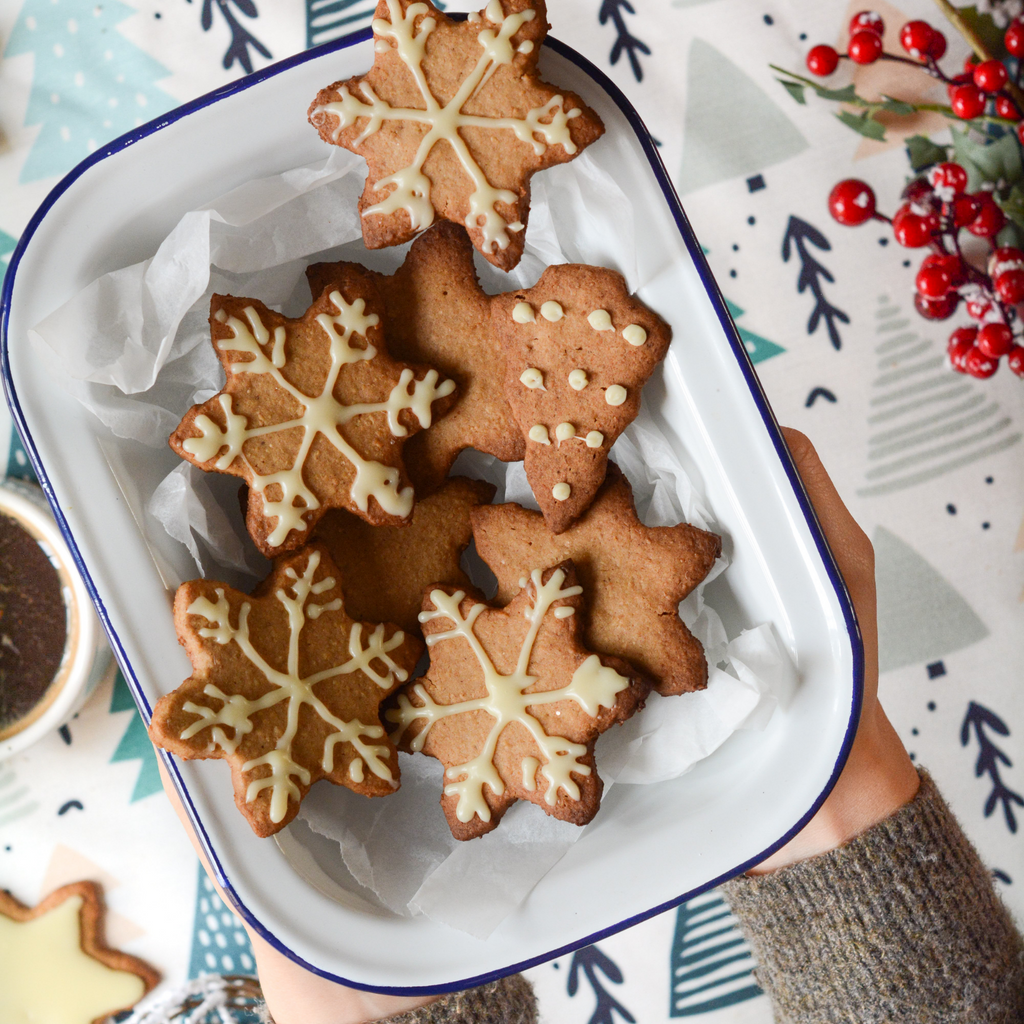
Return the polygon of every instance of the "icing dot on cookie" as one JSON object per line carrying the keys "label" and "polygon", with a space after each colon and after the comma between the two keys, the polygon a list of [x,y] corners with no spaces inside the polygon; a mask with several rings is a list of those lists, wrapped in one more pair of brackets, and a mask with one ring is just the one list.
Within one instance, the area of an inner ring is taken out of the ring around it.
{"label": "icing dot on cookie", "polygon": [[222,308],[218,308],[214,314],[214,318],[219,322],[224,323],[228,320],[228,315],[226,310]]}
{"label": "icing dot on cookie", "polygon": [[607,310],[601,309],[597,309],[588,314],[588,321],[592,328],[597,331],[614,330],[610,315]]}
{"label": "icing dot on cookie", "polygon": [[605,397],[606,403],[612,406],[620,406],[625,402],[627,395],[627,391],[623,386],[615,384],[610,386],[605,393]]}
{"label": "icing dot on cookie", "polygon": [[535,424],[530,429],[528,436],[530,440],[540,444],[550,445],[549,435],[546,427],[541,424]]}
{"label": "icing dot on cookie", "polygon": [[524,40],[518,47],[518,52],[524,54],[532,52],[534,45],[532,41],[528,40]]}
{"label": "icing dot on cookie", "polygon": [[552,489],[552,495],[556,500],[561,501],[567,500],[571,493],[571,488],[569,484],[565,482],[558,482]]}
{"label": "icing dot on cookie", "polygon": [[523,576],[518,580],[520,589],[525,589],[529,581],[527,577]]}
{"label": "icing dot on cookie", "polygon": [[349,764],[349,775],[352,780],[357,783],[363,782],[364,776],[363,763],[361,759],[357,757]]}
{"label": "icing dot on cookie", "polygon": [[517,323],[522,324],[535,322],[535,316],[533,308],[528,302],[520,302],[513,308],[512,315],[512,319]]}
{"label": "icing dot on cookie", "polygon": [[589,382],[586,372],[582,369],[573,369],[568,376],[568,382],[573,389],[578,391],[584,389]]}
{"label": "icing dot on cookie", "polygon": [[564,314],[563,309],[559,303],[555,301],[550,300],[542,304],[540,312],[542,316],[550,322],[555,322],[563,318]]}
{"label": "icing dot on cookie", "polygon": [[604,436],[600,431],[594,430],[587,434],[585,439],[587,447],[594,448],[601,447],[604,441]]}
{"label": "icing dot on cookie", "polygon": [[555,430],[555,436],[558,441],[566,441],[573,438],[576,434],[575,426],[568,422],[563,422],[558,424]]}
{"label": "icing dot on cookie", "polygon": [[555,617],[560,619],[567,618],[573,615],[575,610],[572,606],[562,606],[556,609],[555,609],[553,613]]}
{"label": "icing dot on cookie", "polygon": [[543,379],[543,375],[541,371],[534,367],[527,367],[520,376],[520,380],[527,388],[544,390]]}
{"label": "icing dot on cookie", "polygon": [[622,332],[624,338],[630,345],[639,346],[643,345],[647,339],[647,333],[643,328],[636,324],[629,324]]}

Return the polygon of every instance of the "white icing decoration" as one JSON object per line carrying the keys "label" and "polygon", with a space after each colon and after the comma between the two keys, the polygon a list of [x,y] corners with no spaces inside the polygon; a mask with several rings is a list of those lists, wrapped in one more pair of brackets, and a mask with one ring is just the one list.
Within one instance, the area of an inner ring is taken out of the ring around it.
{"label": "white icing decoration", "polygon": [[521,383],[528,388],[535,389],[545,390],[543,382],[543,375],[541,371],[534,367],[527,367],[520,376]]}
{"label": "white icing decoration", "polygon": [[600,448],[604,441],[604,436],[600,431],[592,430],[586,436],[585,441],[587,446],[591,448]]}
{"label": "white icing decoration", "polygon": [[523,757],[522,764],[522,776],[524,789],[529,792],[535,792],[537,787],[536,776],[537,769],[541,766],[538,759],[531,756]]}
{"label": "white icing decoration", "polygon": [[626,401],[627,395],[627,390],[622,386],[617,384],[613,384],[605,391],[605,400],[608,405],[615,406],[620,406]]}
{"label": "white icing decoration", "polygon": [[603,331],[614,330],[610,315],[605,309],[598,309],[591,312],[588,316],[588,321],[591,327],[596,331]]}
{"label": "white icing decoration", "polygon": [[557,425],[555,431],[556,440],[560,442],[566,441],[572,439],[576,434],[576,430],[572,423],[562,422]]}
{"label": "white icing decoration", "polygon": [[552,495],[556,500],[561,501],[567,500],[571,493],[571,488],[569,484],[565,482],[560,482],[555,484],[552,490]]}
{"label": "white icing decoration", "polygon": [[547,428],[541,424],[535,424],[530,429],[528,436],[530,440],[540,444],[548,445],[551,444]]}
{"label": "white icing decoration", "polygon": [[[201,436],[186,438],[181,447],[203,464],[216,458],[213,469],[225,470],[239,459],[249,470],[251,489],[262,495],[264,515],[277,521],[266,542],[279,547],[292,530],[305,531],[304,512],[320,507],[320,502],[303,478],[303,469],[314,440],[321,435],[350,462],[356,472],[349,495],[359,509],[366,512],[371,495],[386,513],[404,518],[412,512],[413,488],[399,488],[400,476],[397,469],[363,457],[344,437],[339,428],[357,416],[385,411],[390,432],[398,438],[409,434],[398,418],[401,411],[410,409],[424,428],[432,422],[431,404],[455,390],[454,381],[439,382],[438,371],[431,369],[422,380],[415,380],[412,369],[404,369],[385,402],[344,405],[333,394],[343,366],[377,357],[377,349],[367,341],[365,349],[350,344],[354,335],[366,339],[367,330],[380,322],[376,314],[366,315],[362,298],[350,305],[336,289],[329,296],[338,313],[318,315],[317,320],[329,343],[330,366],[319,395],[306,395],[285,377],[284,327],[276,327],[273,351],[269,359],[262,348],[270,335],[254,307],[245,307],[247,323],[218,309],[217,317],[234,335],[216,342],[219,350],[245,353],[253,358],[230,364],[233,374],[266,374],[301,406],[302,412],[293,420],[249,428],[246,417],[233,412],[232,395],[223,392],[218,399],[226,421],[223,428],[203,413],[193,421]],[[291,466],[261,475],[245,455],[244,446],[248,440],[295,429],[302,429],[302,439]],[[267,499],[266,490],[273,483],[282,491],[280,500]]]}
{"label": "white icing decoration", "polygon": [[563,606],[554,610],[555,617],[561,619],[570,617],[575,613],[575,609],[570,606]]}
{"label": "white icing decoration", "polygon": [[568,376],[568,382],[573,389],[579,391],[584,389],[589,382],[588,377],[585,370],[577,368],[571,371]]}
{"label": "white icing decoration", "polygon": [[550,300],[543,303],[540,310],[542,316],[547,320],[551,322],[556,322],[562,319],[564,315],[563,307],[556,301]]}
{"label": "white icing decoration", "polygon": [[529,110],[524,117],[490,117],[463,113],[462,107],[481,90],[500,65],[511,64],[516,54],[510,41],[523,24],[533,20],[537,13],[531,8],[505,16],[499,0],[491,0],[484,13],[488,23],[498,28],[483,27],[477,37],[482,50],[476,64],[443,107],[431,91],[422,65],[427,39],[437,26],[434,17],[423,17],[417,28],[416,19],[429,11],[425,3],[412,3],[403,11],[398,0],[387,0],[389,19],[373,19],[376,51],[381,53],[385,45],[393,47],[410,72],[422,99],[423,107],[394,107],[379,97],[365,80],[358,85],[359,97],[342,85],[339,100],[319,106],[313,114],[320,121],[327,113],[339,119],[332,139],[362,117],[368,123],[353,144],[357,146],[389,121],[412,121],[426,128],[411,164],[373,183],[374,190],[393,189],[384,200],[367,208],[362,214],[389,214],[404,208],[415,232],[431,225],[436,214],[430,198],[431,183],[421,169],[434,146],[443,139],[450,145],[473,184],[465,226],[482,230],[485,253],[506,249],[510,242],[508,232],[523,230],[521,222],[508,223],[496,208],[499,203],[515,205],[519,197],[514,192],[491,185],[458,130],[469,127],[512,131],[520,141],[530,144],[538,157],[550,146],[560,144],[570,156],[579,148],[572,142],[568,122],[581,114],[580,108],[564,109],[562,96],[556,95],[543,105]]}
{"label": "white icing decoration", "polygon": [[512,674],[499,674],[473,629],[475,621],[487,606],[475,602],[464,617],[459,606],[465,595],[461,590],[451,595],[436,589],[429,595],[435,610],[419,613],[421,623],[442,617],[451,620],[453,629],[427,636],[428,647],[460,638],[469,644],[482,669],[487,695],[446,706],[434,702],[422,684],[415,684],[413,692],[423,706],[414,706],[406,694],[399,694],[399,707],[388,712],[388,720],[397,724],[396,742],[413,722],[423,720],[424,728],[409,742],[413,750],[420,751],[434,723],[450,716],[484,710],[495,720],[479,753],[464,764],[447,767],[445,794],[459,797],[455,815],[464,823],[477,815],[486,823],[492,815],[482,792],[486,784],[497,797],[503,795],[506,787],[492,761],[499,737],[507,725],[516,721],[526,728],[546,762],[538,768],[547,785],[544,800],[553,807],[561,790],[572,800],[579,800],[580,789],[569,773],[588,776],[592,769],[577,760],[586,753],[588,747],[559,736],[549,736],[528,708],[573,699],[590,717],[596,717],[601,707],[613,708],[617,694],[629,686],[629,680],[601,664],[597,655],[591,655],[578,666],[568,686],[541,692],[525,693],[539,678],[528,674],[533,649],[540,627],[554,602],[582,593],[580,586],[562,589],[566,574],[558,568],[543,585],[541,570],[531,572],[530,608],[524,612],[530,624]]}
{"label": "white icing decoration", "polygon": [[293,597],[283,587],[273,593],[284,609],[290,627],[286,669],[273,668],[251,642],[248,621],[251,603],[240,604],[236,627],[230,624],[230,605],[223,589],[216,588],[217,602],[198,596],[186,610],[211,624],[197,629],[198,635],[224,645],[233,642],[270,685],[269,691],[253,701],[239,694],[228,695],[212,683],[204,686],[204,694],[222,703],[219,709],[191,701],[184,702],[182,709],[199,717],[181,733],[181,739],[188,739],[205,729],[210,729],[210,752],[218,747],[232,755],[245,735],[253,731],[252,715],[288,700],[287,726],[278,739],[276,748],[241,765],[242,773],[263,765],[270,767],[270,775],[250,782],[245,799],[251,803],[263,789],[271,788],[270,819],[276,823],[284,819],[290,798],[300,799],[300,791],[294,780],[309,785],[311,773],[292,758],[292,743],[297,733],[302,705],[309,705],[334,731],[324,741],[322,764],[324,772],[333,771],[334,749],[339,742],[352,744],[361,767],[350,769],[350,777],[360,782],[364,764],[379,778],[392,782],[388,746],[364,742],[383,738],[383,727],[345,720],[333,714],[313,691],[315,685],[328,679],[360,671],[385,691],[408,677],[406,671],[395,664],[388,654],[404,643],[405,633],[397,630],[387,642],[383,623],[364,639],[362,623],[353,623],[350,631],[347,661],[304,678],[299,675],[301,634],[307,619],[315,619],[324,611],[340,608],[339,599],[320,605],[311,599],[337,585],[331,576],[314,585],[313,578],[320,561],[319,551],[311,551],[301,578],[291,567],[287,571]]}
{"label": "white icing decoration", "polygon": [[647,339],[647,333],[643,328],[636,324],[629,324],[622,332],[623,337],[630,345],[637,346],[643,345]]}
{"label": "white icing decoration", "polygon": [[512,315],[513,321],[520,324],[535,322],[535,316],[534,311],[531,305],[525,301],[521,301],[513,308]]}

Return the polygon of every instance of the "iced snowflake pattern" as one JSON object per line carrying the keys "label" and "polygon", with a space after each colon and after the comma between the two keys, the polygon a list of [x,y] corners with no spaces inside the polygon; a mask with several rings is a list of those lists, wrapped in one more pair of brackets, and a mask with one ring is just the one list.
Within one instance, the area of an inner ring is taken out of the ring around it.
{"label": "iced snowflake pattern", "polygon": [[467,115],[462,108],[474,98],[502,65],[511,65],[516,53],[531,54],[535,44],[527,39],[514,48],[511,41],[518,30],[537,16],[531,7],[505,16],[500,0],[491,0],[483,12],[469,14],[469,21],[483,25],[477,38],[482,50],[476,64],[447,103],[442,103],[432,92],[422,65],[428,39],[439,23],[426,3],[413,3],[403,10],[400,0],[388,0],[389,20],[377,18],[372,23],[377,53],[394,48],[412,76],[424,104],[423,109],[390,106],[365,79],[356,85],[361,97],[342,85],[339,100],[317,106],[312,114],[318,127],[326,114],[339,119],[331,137],[336,144],[341,132],[363,118],[368,123],[351,145],[354,150],[388,121],[405,121],[423,125],[425,129],[412,163],[373,183],[374,190],[393,189],[385,199],[365,209],[363,214],[390,214],[403,209],[408,213],[413,231],[423,230],[433,222],[435,211],[430,195],[432,185],[422,168],[435,144],[443,140],[451,145],[472,185],[465,227],[482,231],[485,255],[508,248],[510,232],[521,232],[526,225],[518,221],[509,222],[496,210],[499,203],[514,205],[520,200],[515,192],[493,186],[459,132],[468,127],[510,130],[540,157],[550,147],[559,143],[570,157],[578,151],[569,131],[569,121],[582,115],[579,106],[565,109],[563,96],[553,94],[547,102],[528,111],[525,117]]}
{"label": "iced snowflake pattern", "polygon": [[313,691],[318,683],[360,671],[382,689],[382,697],[409,675],[390,655],[406,643],[406,635],[399,630],[386,640],[384,624],[367,633],[360,622],[350,624],[347,661],[300,677],[300,647],[304,625],[325,613],[343,610],[340,596],[319,604],[315,599],[337,587],[333,575],[313,582],[322,555],[315,549],[309,552],[301,575],[290,566],[284,570],[289,583],[273,592],[289,622],[289,643],[285,668],[279,670],[253,645],[248,622],[252,603],[244,601],[238,608],[237,625],[231,625],[231,603],[223,588],[215,589],[216,601],[200,595],[187,607],[188,614],[203,618],[210,625],[196,629],[198,636],[214,640],[219,645],[235,644],[271,688],[254,701],[240,694],[230,694],[208,681],[201,692],[221,704],[217,708],[191,700],[184,702],[181,709],[199,717],[179,734],[183,741],[209,729],[208,753],[218,749],[233,756],[245,736],[254,730],[253,716],[287,702],[287,723],[274,748],[244,762],[240,770],[247,774],[264,765],[270,773],[249,782],[245,800],[251,804],[264,789],[270,789],[270,820],[276,824],[284,820],[290,798],[300,802],[302,794],[296,781],[308,787],[312,780],[311,772],[294,758],[292,750],[302,707],[307,705],[334,730],[325,738],[320,765],[325,775],[333,771],[336,745],[350,743],[358,756],[350,765],[350,777],[357,783],[363,780],[364,767],[385,782],[395,782],[387,760],[391,751],[381,726],[337,716]]}
{"label": "iced snowflake pattern", "polygon": [[565,603],[551,611],[555,602],[582,594],[581,586],[564,587],[566,572],[557,567],[544,583],[542,570],[534,570],[522,587],[528,591],[528,605],[523,611],[530,624],[520,650],[515,670],[507,676],[498,672],[473,627],[482,612],[496,610],[475,602],[464,616],[460,608],[466,592],[446,593],[435,588],[429,597],[435,609],[421,613],[421,622],[444,618],[452,622],[451,630],[426,635],[428,647],[460,639],[469,644],[483,673],[487,696],[446,705],[435,702],[421,683],[414,684],[412,692],[421,705],[414,704],[404,692],[398,695],[398,707],[386,712],[387,720],[399,726],[391,739],[397,743],[410,725],[419,720],[426,723],[409,744],[414,751],[421,751],[432,726],[447,717],[483,710],[495,720],[478,754],[468,762],[447,767],[445,795],[458,797],[456,814],[460,822],[469,822],[476,814],[484,823],[491,820],[491,810],[484,797],[483,787],[487,785],[496,796],[504,795],[506,787],[493,761],[499,737],[508,725],[517,721],[526,728],[544,759],[525,758],[523,768],[524,788],[535,791],[538,772],[547,782],[543,801],[553,808],[561,790],[572,800],[579,800],[581,790],[571,775],[590,776],[592,768],[578,760],[587,753],[587,746],[549,733],[528,709],[567,700],[576,702],[589,716],[596,718],[601,707],[612,708],[619,693],[630,686],[630,680],[602,664],[597,655],[591,655],[578,665],[568,685],[546,691],[526,692],[540,677],[527,673],[538,634],[549,612],[558,620],[575,614],[574,606]]}
{"label": "iced snowflake pattern", "polygon": [[[217,342],[220,352],[238,352],[250,358],[230,363],[229,372],[235,375],[267,375],[302,408],[299,415],[279,423],[249,427],[248,418],[235,412],[233,396],[225,391],[216,398],[224,417],[224,427],[202,412],[194,422],[201,435],[185,438],[180,447],[201,464],[215,460],[212,467],[220,471],[241,467],[252,489],[262,495],[264,516],[277,521],[266,542],[272,549],[281,546],[292,531],[306,531],[305,514],[322,506],[302,473],[315,438],[322,435],[352,466],[356,474],[350,490],[354,508],[366,513],[371,495],[386,513],[405,519],[413,511],[414,489],[400,486],[400,470],[363,457],[344,436],[340,428],[358,416],[385,411],[391,435],[404,438],[409,432],[398,420],[402,410],[411,410],[424,429],[432,424],[432,403],[456,390],[453,380],[439,381],[437,370],[430,369],[423,379],[415,379],[413,369],[404,368],[386,401],[345,405],[334,396],[335,387],[345,365],[376,358],[378,350],[367,338],[367,331],[380,322],[376,313],[367,314],[365,301],[359,297],[349,304],[337,289],[329,294],[337,314],[321,313],[315,318],[329,343],[330,366],[318,394],[306,394],[285,377],[287,329],[283,326],[275,326],[273,338],[254,306],[245,307],[245,321],[219,308],[214,317],[233,333]],[[243,450],[247,441],[296,429],[302,430],[302,440],[291,464],[261,475]],[[266,493],[275,484],[281,496],[273,501]],[[365,348],[351,344],[354,337],[362,338]]]}

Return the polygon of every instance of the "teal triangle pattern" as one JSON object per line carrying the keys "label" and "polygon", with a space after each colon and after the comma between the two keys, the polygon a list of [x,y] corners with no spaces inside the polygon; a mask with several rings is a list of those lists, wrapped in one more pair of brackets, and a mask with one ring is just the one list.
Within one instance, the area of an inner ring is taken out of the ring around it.
{"label": "teal triangle pattern", "polygon": [[682,163],[676,184],[681,195],[708,185],[740,176],[748,176],[796,155],[808,148],[808,141],[775,101],[743,71],[707,42],[696,38],[691,45],[688,57],[687,92]]}
{"label": "teal triangle pattern", "polygon": [[[255,975],[255,961],[250,941],[238,917],[221,900],[200,862],[198,866],[197,895],[188,978],[193,979],[203,974],[216,973],[227,975]],[[241,1017],[231,1018],[241,1021]]]}
{"label": "teal triangle pattern", "polygon": [[[738,332],[752,363],[756,364],[786,351],[783,347],[755,333],[736,323]],[[736,320],[744,314],[744,310],[727,298],[725,300],[730,315]]]}
{"label": "teal triangle pattern", "polygon": [[12,429],[8,454],[6,472],[6,477],[37,483],[38,481],[19,434],[16,429]]}
{"label": "teal triangle pattern", "polygon": [[0,230],[0,288],[2,286],[6,273],[11,255],[16,246],[18,240]]}
{"label": "teal triangle pattern", "polygon": [[901,539],[883,527],[877,527],[872,539],[875,551],[879,636],[879,667],[882,672],[922,663],[929,663],[978,642],[988,636],[989,630],[967,602],[933,566]]}
{"label": "teal triangle pattern", "polygon": [[19,176],[22,183],[64,174],[98,147],[173,107],[174,99],[160,88],[157,81],[169,77],[170,71],[122,35],[117,26],[137,11],[118,0],[25,0],[4,52],[5,59],[24,54],[46,53],[47,59],[35,61],[35,70],[26,115],[26,126],[39,126],[39,132]]}
{"label": "teal triangle pattern", "polygon": [[111,763],[138,759],[142,761],[130,803],[134,803],[162,790],[156,755],[144,724],[122,674],[118,670],[109,709],[111,714],[131,710],[132,717],[111,759]]}

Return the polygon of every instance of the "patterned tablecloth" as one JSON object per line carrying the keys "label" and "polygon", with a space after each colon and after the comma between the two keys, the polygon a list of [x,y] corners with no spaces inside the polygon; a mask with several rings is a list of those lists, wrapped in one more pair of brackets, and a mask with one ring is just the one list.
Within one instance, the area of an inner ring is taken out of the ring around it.
{"label": "patterned tablecloth", "polygon": [[[551,0],[552,30],[607,72],[636,105],[656,139],[780,421],[801,428],[815,441],[842,494],[876,545],[883,702],[914,758],[929,767],[980,850],[1018,919],[1024,919],[1024,844],[1017,825],[1024,814],[1024,470],[1024,384],[1005,369],[988,382],[961,377],[943,365],[945,326],[922,321],[911,307],[916,264],[883,227],[839,228],[828,216],[825,199],[833,182],[854,173],[875,185],[881,209],[894,210],[907,167],[898,129],[878,143],[849,132],[821,100],[799,106],[775,80],[768,63],[798,70],[811,43],[836,40],[858,6],[800,0]],[[98,146],[188,99],[306,48],[367,25],[373,0],[0,0],[0,256],[6,263],[32,213],[63,174]],[[211,890],[160,789],[154,754],[123,680],[104,685],[72,722],[20,758],[0,764],[0,885],[30,904],[63,882],[89,876],[105,883],[111,941],[159,967],[167,993],[203,971],[248,972],[253,964],[244,931]],[[720,1023],[772,1020],[770,1008],[751,977],[751,955],[720,895],[712,892],[640,926],[532,971],[546,1020],[595,1024],[689,1017]],[[875,3],[891,28],[912,17],[940,18],[928,0],[908,0],[901,8]],[[19,442],[7,421],[0,423],[0,450],[9,452],[8,475],[32,477]],[[949,62],[961,61],[967,48],[951,35]],[[913,72],[891,91],[922,88]],[[914,124],[913,131],[941,131],[940,121]]]}

